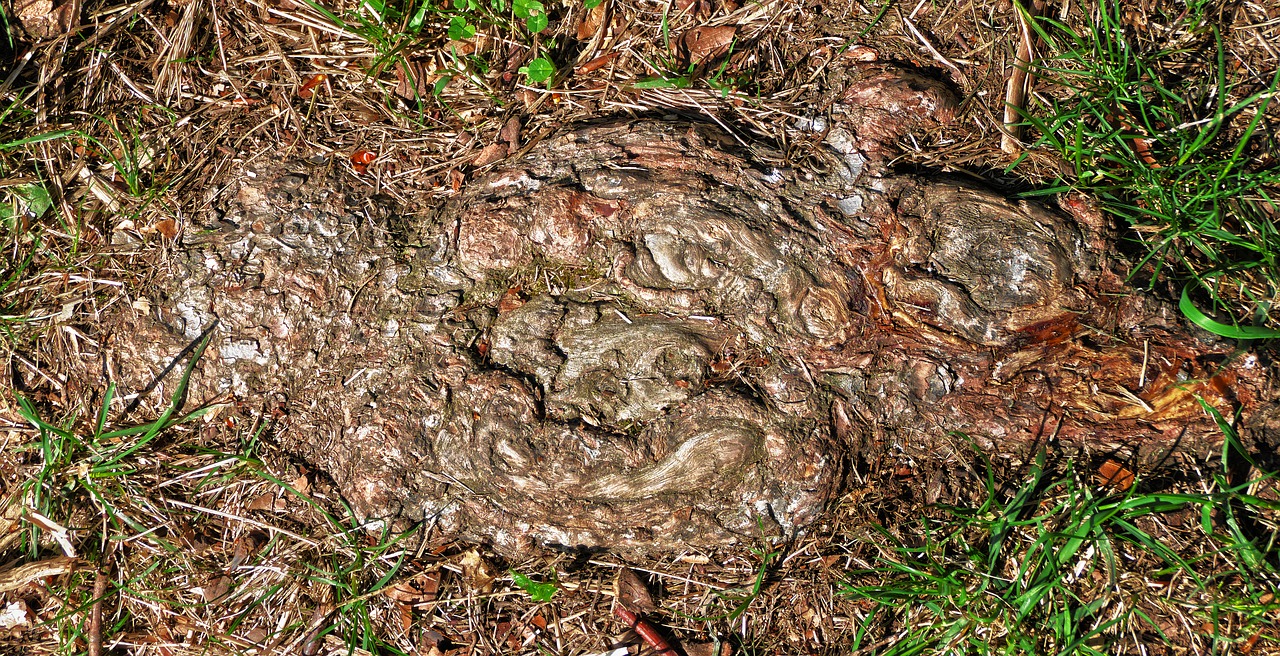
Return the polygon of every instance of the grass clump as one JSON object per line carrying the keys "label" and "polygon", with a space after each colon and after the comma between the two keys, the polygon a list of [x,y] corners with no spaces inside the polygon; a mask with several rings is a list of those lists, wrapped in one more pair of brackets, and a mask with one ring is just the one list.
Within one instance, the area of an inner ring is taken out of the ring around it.
{"label": "grass clump", "polygon": [[[1133,271],[1154,283],[1163,276],[1192,283],[1192,296],[1237,323],[1275,323],[1274,303],[1280,288],[1280,237],[1275,222],[1280,167],[1268,153],[1268,113],[1280,82],[1280,71],[1248,79],[1230,61],[1209,2],[1192,0],[1180,15],[1166,17],[1175,27],[1166,38],[1141,39],[1120,2],[1103,2],[1087,27],[1075,28],[1046,16],[1031,23],[1052,54],[1035,66],[1035,73],[1051,84],[1042,107],[1023,114],[1040,135],[1034,147],[1048,147],[1067,160],[1074,176],[1040,193],[1053,194],[1076,188],[1098,197],[1105,210],[1127,222],[1143,248]],[[1236,338],[1280,336],[1276,334],[1233,334],[1230,327],[1209,320],[1197,320],[1205,329]]]}
{"label": "grass clump", "polygon": [[[1055,469],[1041,452],[1020,485],[1000,487],[985,460],[984,500],[978,505],[942,506],[899,532],[876,526],[874,566],[855,572],[844,593],[872,608],[858,639],[880,622],[900,627],[884,654],[1103,654],[1139,652],[1151,645],[1192,644],[1203,653],[1220,653],[1232,646],[1253,648],[1271,640],[1264,631],[1276,617],[1274,587],[1280,576],[1276,563],[1276,527],[1262,528],[1259,515],[1280,509],[1278,503],[1257,493],[1257,488],[1275,477],[1270,473],[1243,484],[1231,484],[1225,474],[1215,474],[1204,493],[1141,492],[1141,482],[1122,491],[1119,485],[1094,486],[1086,473],[1070,461]],[[1178,547],[1178,523],[1187,524],[1209,551]],[[1229,433],[1223,460],[1243,457],[1238,441]],[[1152,587],[1178,591],[1167,596],[1150,595]]]}

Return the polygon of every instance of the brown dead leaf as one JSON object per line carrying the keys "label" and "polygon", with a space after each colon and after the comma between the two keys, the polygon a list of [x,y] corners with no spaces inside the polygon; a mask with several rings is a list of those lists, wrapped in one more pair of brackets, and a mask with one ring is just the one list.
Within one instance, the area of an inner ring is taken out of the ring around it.
{"label": "brown dead leaf", "polygon": [[869,46],[861,45],[854,45],[844,52],[844,57],[855,61],[866,62],[873,62],[879,60],[879,52]]}
{"label": "brown dead leaf", "polygon": [[218,577],[210,582],[201,589],[204,600],[209,603],[220,601],[226,597],[229,593],[232,585],[232,579],[226,575]]}
{"label": "brown dead leaf", "polygon": [[482,593],[492,592],[494,582],[497,576],[493,567],[481,555],[477,549],[471,549],[463,554],[460,563],[463,570],[463,577],[469,587]]}
{"label": "brown dead leaf", "polygon": [[512,117],[505,123],[498,136],[499,141],[506,143],[510,152],[519,151],[521,126],[520,120],[516,117]]}
{"label": "brown dead leaf", "polygon": [[479,167],[484,166],[503,159],[507,156],[508,152],[507,145],[502,143],[494,143],[481,149],[478,155],[472,160],[472,165]]}
{"label": "brown dead leaf", "polygon": [[732,656],[733,652],[732,644],[725,642],[686,642],[683,644],[684,652],[687,656]]}
{"label": "brown dead leaf", "polygon": [[332,603],[323,603],[316,607],[308,623],[310,628],[300,652],[304,656],[316,656],[324,646],[323,630],[329,626],[328,619],[333,610]]}
{"label": "brown dead leaf", "polygon": [[460,56],[471,55],[489,49],[493,44],[493,39],[486,34],[480,33],[471,39],[462,41],[452,40],[447,41],[444,47],[444,52],[454,55]]}
{"label": "brown dead leaf", "polygon": [[1136,474],[1132,471],[1113,459],[1109,459],[1099,466],[1096,478],[1100,484],[1113,487],[1121,491],[1126,491],[1131,488],[1135,480]]}
{"label": "brown dead leaf", "polygon": [[82,5],[81,0],[68,0],[55,9],[52,17],[57,27],[57,34],[65,34],[69,33],[80,24],[80,18]]}
{"label": "brown dead leaf", "polygon": [[325,74],[321,73],[312,76],[302,84],[298,92],[298,97],[305,99],[311,98],[314,94],[314,89],[325,81],[327,77]]}
{"label": "brown dead leaf", "polygon": [[674,6],[677,12],[705,18],[710,16],[714,10],[713,3],[709,0],[675,0]]}
{"label": "brown dead leaf", "polygon": [[681,39],[680,44],[687,63],[695,65],[700,65],[728,53],[737,33],[737,26],[702,27],[695,28],[685,33]]}
{"label": "brown dead leaf", "polygon": [[[168,646],[176,643],[173,634],[164,623],[156,623],[154,631],[155,631],[154,642],[161,656],[173,656],[173,652]],[[183,624],[179,621],[175,620],[176,628],[181,629]],[[253,642],[260,642],[256,640]]]}
{"label": "brown dead leaf", "polygon": [[287,509],[287,505],[284,499],[277,497],[272,491],[261,495],[252,500],[248,505],[248,510],[259,510],[269,512],[283,512]]}
{"label": "brown dead leaf", "polygon": [[407,633],[410,631],[413,623],[413,615],[411,605],[403,602],[398,602],[396,606],[400,620],[401,630]]}
{"label": "brown dead leaf", "polygon": [[163,219],[154,223],[154,229],[163,237],[171,240],[177,238],[177,227],[176,222],[172,219]]}
{"label": "brown dead leaf", "polygon": [[438,570],[420,573],[407,580],[385,589],[383,594],[397,601],[412,605],[428,603],[434,601],[437,597],[440,585],[441,574]]}
{"label": "brown dead leaf", "polygon": [[396,64],[394,71],[397,82],[394,94],[408,101],[415,101],[427,96],[431,86],[428,79],[430,72],[425,64],[420,62],[411,62],[402,60]]}
{"label": "brown dead leaf", "polygon": [[618,603],[628,610],[639,614],[650,613],[656,611],[656,605],[646,585],[634,570],[625,567],[620,569],[615,580],[615,594]]}
{"label": "brown dead leaf", "polygon": [[587,41],[593,37],[598,31],[603,23],[605,15],[607,3],[602,2],[585,14],[577,27],[576,33],[578,41]]}
{"label": "brown dead leaf", "polygon": [[500,316],[515,310],[523,306],[525,302],[520,295],[521,289],[518,285],[508,289],[498,303],[498,312]]}

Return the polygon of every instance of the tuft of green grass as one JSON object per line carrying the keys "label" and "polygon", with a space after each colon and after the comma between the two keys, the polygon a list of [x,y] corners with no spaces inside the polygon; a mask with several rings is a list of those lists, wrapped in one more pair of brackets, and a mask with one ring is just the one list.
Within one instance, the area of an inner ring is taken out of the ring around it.
{"label": "tuft of green grass", "polygon": [[[985,498],[978,506],[937,506],[932,513],[898,532],[876,526],[874,567],[855,572],[844,593],[872,606],[859,637],[866,635],[878,620],[901,628],[884,654],[1107,654],[1140,649],[1147,643],[1172,643],[1165,615],[1203,631],[1188,640],[1213,653],[1253,639],[1272,622],[1278,607],[1273,594],[1280,578],[1275,547],[1276,528],[1259,529],[1259,516],[1280,510],[1280,504],[1250,491],[1275,477],[1271,472],[1242,484],[1231,484],[1224,473],[1214,475],[1208,491],[1199,494],[1142,492],[1140,482],[1123,492],[1091,485],[1087,476],[1069,461],[1057,476],[1041,451],[1021,484],[1006,490],[999,486],[986,459]],[[1175,513],[1196,518],[1210,552],[1192,553],[1173,547],[1167,520]],[[1228,425],[1222,421],[1227,437],[1222,470],[1245,453]],[[1147,587],[1178,584],[1187,592],[1156,602],[1143,596]],[[1146,580],[1134,580],[1132,573],[1145,569]]]}
{"label": "tuft of green grass", "polygon": [[[315,498],[270,471],[255,453],[271,423],[255,422],[233,453],[197,446],[198,440],[164,440],[194,423],[228,408],[208,403],[185,411],[192,374],[212,336],[215,323],[177,357],[170,369],[185,360],[166,406],[153,421],[112,430],[112,410],[123,403],[109,385],[96,412],[79,405],[60,418],[46,417],[32,400],[18,394],[18,413],[30,423],[37,438],[20,448],[29,450],[37,466],[20,494],[23,507],[52,520],[52,524],[28,521],[18,546],[32,562],[48,556],[50,551],[74,549],[87,566],[48,585],[51,602],[30,634],[50,637],[59,654],[82,654],[90,638],[86,617],[97,601],[108,607],[100,634],[106,641],[157,626],[171,627],[173,617],[198,618],[210,613],[223,619],[198,631],[205,650],[217,646],[236,654],[255,643],[282,645],[283,653],[314,653],[323,645],[342,645],[344,653],[405,654],[405,650],[387,642],[384,591],[401,572],[413,553],[403,545],[418,526],[397,533],[387,524],[376,531],[343,504],[343,518],[332,515]],[[293,517],[309,516],[321,535],[312,537],[252,518],[252,499],[263,496],[245,489],[267,490],[267,498],[289,499],[297,508]],[[94,577],[107,579],[103,597],[92,596]]]}
{"label": "tuft of green grass", "polygon": [[[1074,179],[1065,179],[1033,195],[1056,194],[1076,187],[1098,198],[1107,211],[1127,222],[1144,250],[1132,271],[1135,276],[1141,272],[1153,284],[1163,276],[1191,283],[1190,294],[1210,302],[1210,313],[1223,313],[1235,324],[1275,322],[1274,303],[1280,291],[1280,242],[1275,195],[1280,184],[1280,166],[1258,162],[1255,153],[1267,150],[1265,116],[1280,85],[1280,69],[1265,88],[1251,90],[1231,68],[1217,25],[1208,19],[1210,2],[1192,0],[1181,17],[1170,17],[1185,35],[1178,45],[1153,47],[1139,44],[1125,24],[1123,4],[1104,0],[1088,27],[1077,30],[1050,17],[1041,17],[1032,24],[1052,55],[1035,65],[1035,73],[1051,87],[1047,106],[1022,113],[1027,124],[1040,133],[1032,148],[1048,147],[1066,159],[1074,170]],[[1196,322],[1208,330],[1239,339],[1276,336],[1231,334],[1213,320]],[[1187,75],[1187,66],[1204,68],[1205,75]]]}

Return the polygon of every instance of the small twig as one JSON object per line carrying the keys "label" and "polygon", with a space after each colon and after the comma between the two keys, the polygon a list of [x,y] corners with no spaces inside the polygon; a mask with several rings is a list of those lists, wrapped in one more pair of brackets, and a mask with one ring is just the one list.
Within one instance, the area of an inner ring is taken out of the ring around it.
{"label": "small twig", "polygon": [[205,328],[200,335],[190,342],[171,361],[168,366],[157,375],[142,391],[138,393],[130,404],[125,409],[120,418],[128,415],[138,407],[144,397],[156,388],[163,379],[177,367],[187,356],[193,352],[206,337],[220,324],[216,319]]}
{"label": "small twig", "polygon": [[1046,0],[1033,0],[1029,7],[1023,8],[1019,3],[1015,8],[1019,29],[1020,39],[1012,70],[1007,83],[1001,142],[1002,151],[1009,154],[1016,154],[1021,151],[1022,116],[1027,94],[1034,81],[1034,76],[1030,71],[1034,55],[1035,39],[1029,22],[1041,14],[1047,5]]}
{"label": "small twig", "polygon": [[102,656],[102,599],[106,593],[107,579],[100,569],[95,575],[93,594],[94,600],[90,610],[90,616],[88,632],[88,656]]}
{"label": "small twig", "polygon": [[679,656],[678,652],[674,649],[654,626],[640,617],[635,613],[624,608],[619,604],[614,606],[614,613],[640,636],[654,651],[654,656]]}
{"label": "small twig", "polygon": [[17,589],[33,581],[47,577],[60,576],[70,573],[84,561],[75,558],[60,556],[18,566],[0,571],[0,593],[6,592]]}
{"label": "small twig", "polygon": [[901,16],[901,20],[917,39],[932,56],[936,61],[951,70],[956,77],[956,81],[964,86],[968,87],[968,79],[958,66],[943,55],[936,49],[925,35],[917,29],[911,20],[904,16]]}

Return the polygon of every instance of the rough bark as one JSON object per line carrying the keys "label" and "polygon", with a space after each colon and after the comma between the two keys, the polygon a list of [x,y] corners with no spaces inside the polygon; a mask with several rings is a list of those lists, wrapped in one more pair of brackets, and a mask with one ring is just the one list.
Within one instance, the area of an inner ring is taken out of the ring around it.
{"label": "rough bark", "polygon": [[1266,400],[1267,373],[1258,360],[1186,327],[1166,304],[1127,289],[1110,259],[1102,222],[1000,197],[954,180],[887,175],[882,162],[902,131],[950,116],[950,95],[936,84],[902,74],[872,77],[848,92],[846,115],[821,133],[833,156],[825,175],[783,167],[781,155],[761,145],[747,152],[712,126],[648,120],[583,126],[541,143],[522,159],[505,162],[442,207],[416,216],[388,214],[353,190],[344,173],[301,166],[265,171],[240,182],[217,220],[189,231],[151,317],[134,316],[116,338],[118,376],[139,385],[216,317],[221,326],[199,375],[200,384],[246,397],[276,394],[287,400],[291,428],[280,436],[289,449],[330,474],[363,516],[420,519],[511,552],[529,544],[645,549],[725,543],[765,531],[793,533],[810,524],[842,489],[856,456],[873,444],[927,443],[950,431],[964,432],[988,450],[1015,450],[1040,440],[1158,456],[1174,446],[1221,439],[1196,399],[1249,414]]}

